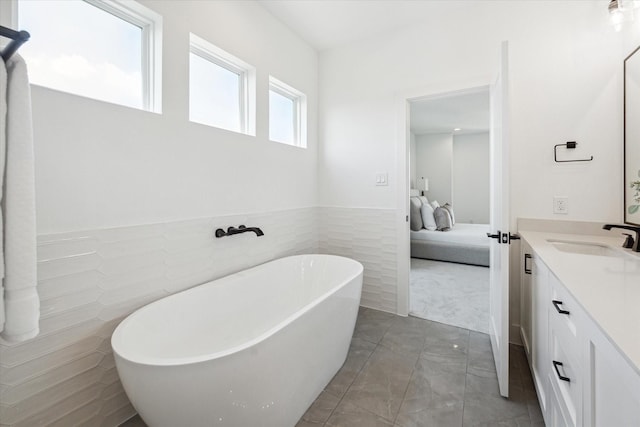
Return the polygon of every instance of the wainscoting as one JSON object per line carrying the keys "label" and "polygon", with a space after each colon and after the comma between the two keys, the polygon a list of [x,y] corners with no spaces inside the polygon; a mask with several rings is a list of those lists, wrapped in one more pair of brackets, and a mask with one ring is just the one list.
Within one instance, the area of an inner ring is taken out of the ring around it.
{"label": "wainscoting", "polygon": [[324,207],[319,208],[320,230],[320,252],[346,256],[359,261],[364,265],[364,277],[361,304],[363,306],[393,313],[397,311],[397,264],[396,253],[397,243],[396,239],[395,210],[389,209]]}
{"label": "wainscoting", "polygon": [[[38,236],[38,289],[41,299],[40,336],[15,346],[0,342],[0,426],[31,426],[40,425],[63,426],[79,425],[94,426],[116,426],[135,414],[119,381],[110,345],[110,336],[119,322],[135,309],[160,298],[196,285],[279,257],[318,251],[317,222],[317,207],[274,212],[200,219],[177,222]],[[212,236],[216,228],[240,224],[261,227],[265,235],[259,238],[252,233],[217,239]]]}
{"label": "wainscoting", "polygon": [[[207,218],[164,223],[38,236],[38,291],[41,298],[41,333],[37,338],[16,345],[0,342],[0,426],[32,426],[36,425],[65,426],[75,425],[98,426],[115,426],[136,414],[119,382],[110,345],[111,334],[121,320],[136,309],[157,299],[276,258],[297,254],[322,252],[350,257],[364,264],[363,306],[391,312],[396,311],[396,242],[393,210],[312,207],[264,213]],[[259,226],[266,234],[259,238],[250,233],[217,239],[213,237],[214,229],[240,225]]]}

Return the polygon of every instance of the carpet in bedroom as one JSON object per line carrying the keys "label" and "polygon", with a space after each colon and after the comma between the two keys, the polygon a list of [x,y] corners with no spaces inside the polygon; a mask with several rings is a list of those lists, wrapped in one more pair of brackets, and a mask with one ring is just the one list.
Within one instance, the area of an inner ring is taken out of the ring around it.
{"label": "carpet in bedroom", "polygon": [[410,283],[410,315],[417,317],[485,333],[489,333],[489,268],[476,266],[412,258],[411,262]]}

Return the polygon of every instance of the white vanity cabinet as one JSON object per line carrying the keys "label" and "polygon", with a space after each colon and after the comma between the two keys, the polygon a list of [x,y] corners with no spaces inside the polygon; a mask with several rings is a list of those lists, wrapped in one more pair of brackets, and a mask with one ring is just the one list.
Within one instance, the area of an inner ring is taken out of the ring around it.
{"label": "white vanity cabinet", "polygon": [[520,333],[525,353],[529,361],[531,357],[532,323],[532,251],[531,247],[526,241],[522,240],[520,245],[521,251],[520,257],[523,267],[521,274],[520,307]]}
{"label": "white vanity cabinet", "polygon": [[598,427],[640,427],[640,373],[619,351],[573,297],[569,291],[525,241],[522,247],[526,270],[522,275],[521,288],[521,335],[534,379],[536,390],[547,427],[579,426]]}
{"label": "white vanity cabinet", "polygon": [[564,422],[557,425],[582,426],[582,390],[584,377],[583,375],[580,339],[583,333],[584,322],[582,310],[557,278],[550,272],[548,276],[548,295],[547,299],[549,323],[548,336],[548,353],[550,368],[548,373],[549,383],[557,397],[558,408],[553,409],[561,413]]}
{"label": "white vanity cabinet", "polygon": [[583,425],[589,427],[604,426],[640,426],[640,375],[610,342],[599,329],[592,325],[587,325],[589,329],[585,334],[585,340],[583,344],[584,364],[583,374],[585,379],[583,388],[584,420]]}
{"label": "white vanity cabinet", "polygon": [[539,398],[540,407],[544,414],[547,409],[549,395],[548,383],[549,364],[548,309],[548,287],[549,269],[535,255],[532,259],[531,267],[532,307],[531,311],[532,323],[530,359],[529,360],[534,382]]}
{"label": "white vanity cabinet", "polygon": [[548,398],[548,339],[548,313],[547,309],[549,269],[534,255],[530,246],[526,241],[522,241],[521,248],[524,268],[521,285],[521,336],[526,355],[530,365],[541,409],[544,414],[547,410]]}

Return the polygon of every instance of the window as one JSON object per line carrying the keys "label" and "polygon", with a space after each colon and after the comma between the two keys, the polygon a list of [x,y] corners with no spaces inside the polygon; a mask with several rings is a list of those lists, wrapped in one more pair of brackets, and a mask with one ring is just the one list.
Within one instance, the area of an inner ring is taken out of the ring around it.
{"label": "window", "polygon": [[270,76],[269,107],[269,136],[270,140],[295,146],[306,147],[306,96],[299,91]]}
{"label": "window", "polygon": [[190,40],[190,83],[189,116],[191,121],[232,131],[248,134],[255,135],[255,68],[204,40],[191,33]]}
{"label": "window", "polygon": [[91,98],[156,112],[161,110],[160,80],[162,16],[132,1],[118,0],[95,0],[73,1],[47,0],[19,0],[18,5],[19,27],[30,32],[32,37],[20,50],[28,64],[31,83]]}

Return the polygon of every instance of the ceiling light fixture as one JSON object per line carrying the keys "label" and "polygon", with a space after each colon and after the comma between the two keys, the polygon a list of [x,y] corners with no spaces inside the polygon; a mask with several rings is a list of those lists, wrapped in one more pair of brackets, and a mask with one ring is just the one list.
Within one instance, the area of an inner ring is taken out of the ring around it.
{"label": "ceiling light fixture", "polygon": [[611,22],[616,32],[619,32],[622,28],[624,21],[634,21],[634,11],[640,7],[640,1],[636,0],[610,0],[608,7]]}
{"label": "ceiling light fixture", "polygon": [[609,13],[611,22],[614,27],[615,31],[618,32],[621,30],[624,19],[624,14],[622,10],[621,6],[618,0],[611,0],[608,6]]}
{"label": "ceiling light fixture", "polygon": [[460,128],[454,128],[453,131],[455,132],[463,130]]}

